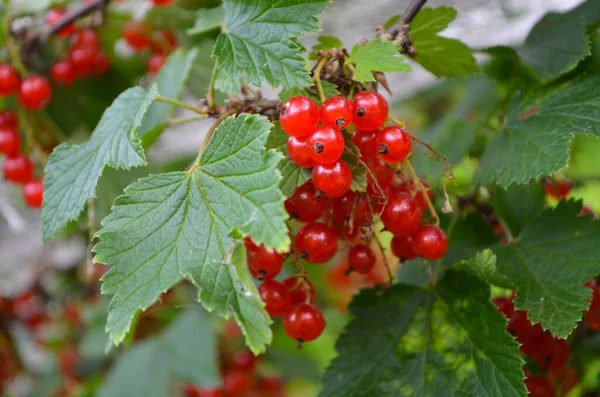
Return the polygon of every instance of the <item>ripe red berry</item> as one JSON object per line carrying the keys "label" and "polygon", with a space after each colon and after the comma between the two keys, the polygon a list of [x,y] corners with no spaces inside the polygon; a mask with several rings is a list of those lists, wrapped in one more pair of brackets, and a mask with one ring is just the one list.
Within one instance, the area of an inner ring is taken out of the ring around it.
{"label": "ripe red berry", "polygon": [[378,152],[382,159],[388,162],[399,162],[404,160],[410,153],[412,143],[410,135],[402,128],[395,126],[391,126],[383,129],[377,133],[376,141],[376,145],[378,149]]}
{"label": "ripe red berry", "polygon": [[136,21],[131,21],[127,23],[127,24],[123,32],[123,38],[132,49],[139,51],[143,50],[150,47],[152,42],[151,40],[152,28],[151,26],[145,23]]}
{"label": "ripe red berry", "polygon": [[225,395],[228,396],[237,396],[242,395],[248,391],[252,389],[254,383],[253,374],[248,373],[244,371],[236,370],[228,370],[224,375],[223,380]]}
{"label": "ripe red berry", "polygon": [[3,166],[4,176],[5,180],[16,183],[23,183],[27,182],[31,180],[33,176],[34,167],[29,157],[23,154],[12,157],[7,157],[4,159]]}
{"label": "ripe red berry", "polygon": [[346,128],[353,122],[355,109],[352,103],[344,97],[340,96],[333,96],[324,101],[321,107],[320,119],[323,124],[329,126],[341,129]]}
{"label": "ripe red berry", "polygon": [[97,76],[101,76],[106,74],[110,68],[110,60],[105,52],[101,51],[97,51],[94,58],[93,65],[93,75]]}
{"label": "ripe red berry", "polygon": [[0,110],[0,128],[8,128],[12,129],[16,131],[17,130],[19,125],[18,120],[14,113],[12,111],[8,110]]}
{"label": "ripe red berry", "polygon": [[352,102],[355,108],[355,112],[354,123],[357,129],[370,130],[376,130],[384,124],[388,115],[388,104],[385,98],[376,92],[372,91],[365,91],[358,94],[353,98]]}
{"label": "ripe red berry", "polygon": [[[389,166],[383,159],[379,158],[375,158],[367,161],[367,165],[374,175],[381,189],[385,190],[390,184],[395,175],[394,169]],[[369,189],[370,194],[377,195],[380,193],[373,190],[374,188],[372,185],[370,190]],[[370,175],[368,176],[368,182],[373,185]]]}
{"label": "ripe red berry", "polygon": [[[56,8],[51,10],[46,14],[45,21],[48,26],[53,26],[57,24],[67,15],[67,11],[62,8]],[[75,23],[70,23],[58,32],[57,36],[65,38],[69,36],[74,33],[75,27]]]}
{"label": "ripe red berry", "polygon": [[150,58],[148,62],[147,68],[150,73],[154,75],[157,75],[160,71],[164,65],[166,59],[164,55],[160,53],[154,53]]}
{"label": "ripe red berry", "polygon": [[391,246],[392,252],[395,256],[402,260],[410,260],[415,259],[418,255],[414,250],[412,244],[413,244],[413,240],[412,236],[402,237],[398,236],[394,236],[391,242]]}
{"label": "ripe red berry", "polygon": [[312,341],[318,338],[322,333],[325,328],[326,324],[324,317],[318,308],[310,304],[303,303],[295,306],[285,315],[283,323],[284,329],[287,335],[291,338],[300,342],[300,343]]}
{"label": "ripe red berry", "polygon": [[84,29],[77,32],[73,46],[75,48],[83,48],[92,50],[97,51],[100,47],[100,40],[98,35],[95,30],[91,29]]}
{"label": "ripe red berry", "polygon": [[291,217],[301,222],[313,222],[320,218],[324,212],[328,203],[325,195],[317,189],[311,181],[308,181],[294,190],[294,194],[284,202],[286,210]]}
{"label": "ripe red berry", "polygon": [[24,200],[29,207],[34,208],[39,208],[42,206],[43,198],[43,194],[44,190],[43,181],[38,179],[34,179],[25,183],[23,187],[23,194]]}
{"label": "ripe red berry", "polygon": [[347,225],[352,219],[353,223],[352,226],[355,228],[368,225],[372,222],[372,212],[367,198],[363,194],[359,194],[353,191],[349,190],[342,196],[335,199],[333,207],[334,217],[335,221],[340,225]]}
{"label": "ripe red berry", "polygon": [[355,245],[349,250],[348,257],[348,266],[349,270],[354,271],[361,274],[368,274],[374,267],[376,263],[376,257],[372,250],[368,246],[362,245]]}
{"label": "ripe red berry", "polygon": [[0,153],[12,157],[16,156],[20,152],[21,144],[21,140],[20,136],[16,130],[10,127],[0,127]]}
{"label": "ripe red berry", "polygon": [[69,53],[69,61],[76,76],[83,77],[91,75],[93,71],[96,51],[86,48],[76,48],[78,47],[72,49]]}
{"label": "ripe red berry", "polygon": [[297,250],[309,263],[318,264],[325,263],[334,257],[337,251],[337,234],[335,230],[323,223],[315,222],[303,226],[295,237],[295,245]]}
{"label": "ripe red berry", "polygon": [[248,349],[240,349],[233,352],[228,363],[228,367],[239,370],[245,371],[250,373],[254,372],[258,363],[257,357]]}
{"label": "ripe red berry", "polygon": [[247,264],[250,271],[253,276],[261,281],[264,278],[268,279],[276,277],[280,272],[282,268],[284,260],[284,256],[272,249],[267,249],[262,245],[257,245],[253,242],[248,237],[243,240],[247,251]]}
{"label": "ripe red berry", "polygon": [[259,287],[259,293],[261,298],[265,304],[265,309],[272,318],[282,315],[288,311],[291,306],[291,299],[287,288],[281,283],[275,280],[267,279]]}
{"label": "ripe red berry", "polygon": [[552,385],[548,379],[542,376],[533,376],[527,378],[524,382],[527,389],[530,397],[554,397],[555,393]]}
{"label": "ripe red berry", "polygon": [[296,96],[291,98],[283,104],[280,112],[279,121],[282,129],[291,136],[305,136],[311,134],[317,127],[319,120],[320,112],[316,103],[306,96]]}
{"label": "ripe red berry", "polygon": [[368,131],[356,129],[353,134],[351,140],[356,146],[359,149],[361,157],[364,160],[372,159],[378,156],[378,151],[379,149],[376,143],[376,139],[378,131],[376,130],[372,131]]}
{"label": "ripe red berry", "polygon": [[187,384],[182,387],[186,397],[225,397],[224,390],[215,388],[211,389],[201,388],[198,386],[190,384]]}
{"label": "ripe red berry", "polygon": [[345,142],[342,133],[338,130],[329,126],[320,126],[311,134],[308,140],[308,146],[312,149],[309,153],[314,161],[320,164],[330,164],[340,159],[340,158],[344,151]]}
{"label": "ripe red berry", "polygon": [[52,95],[52,90],[46,78],[36,75],[32,75],[24,79],[20,87],[19,94],[19,102],[22,107],[28,110],[33,111],[41,110],[50,102]]}
{"label": "ripe red berry", "polygon": [[165,6],[171,4],[173,0],[152,0],[153,4],[156,6]]}
{"label": "ripe red berry", "polygon": [[[422,218],[421,212],[414,200],[409,194],[403,193],[399,193],[394,196],[390,197],[380,216],[381,220],[386,228],[395,235],[406,237],[415,233],[419,228]],[[414,250],[419,253],[417,249]]]}
{"label": "ripe red berry", "polygon": [[301,137],[290,136],[287,141],[286,146],[290,157],[293,162],[300,167],[305,168],[310,168],[314,167],[317,163],[313,159],[311,155],[312,150],[308,144],[309,136]]}
{"label": "ripe red berry", "polygon": [[291,305],[294,306],[301,303],[313,303],[315,299],[316,295],[316,290],[314,285],[306,277],[295,275],[297,276],[291,276],[287,278],[283,281],[283,284],[287,289],[290,296]]}
{"label": "ripe red berry", "polygon": [[352,172],[347,163],[340,159],[340,160],[330,164],[319,164],[314,167],[312,171],[312,180],[314,185],[329,197],[338,197],[343,195],[349,190],[352,183]]}
{"label": "ripe red berry", "polygon": [[418,254],[427,259],[432,260],[441,259],[445,254],[448,248],[448,243],[447,238],[443,230],[436,226],[432,225],[425,225],[416,232],[413,237],[413,247]]}
{"label": "ripe red berry", "polygon": [[71,85],[74,81],[76,76],[74,71],[70,62],[66,61],[58,61],[51,67],[50,75],[53,81],[58,85],[67,86]]}
{"label": "ripe red berry", "polygon": [[546,181],[545,188],[548,196],[561,200],[566,198],[569,194],[571,190],[571,183],[567,180],[562,180],[558,181],[552,180]]}
{"label": "ripe red berry", "polygon": [[498,311],[505,315],[505,317],[510,318],[511,318],[512,314],[514,313],[515,309],[514,303],[512,299],[505,297],[498,297],[492,300],[492,301],[495,306],[496,306]]}
{"label": "ripe red berry", "polygon": [[15,69],[11,65],[4,63],[0,63],[0,96],[7,96],[17,91],[19,87],[19,77]]}

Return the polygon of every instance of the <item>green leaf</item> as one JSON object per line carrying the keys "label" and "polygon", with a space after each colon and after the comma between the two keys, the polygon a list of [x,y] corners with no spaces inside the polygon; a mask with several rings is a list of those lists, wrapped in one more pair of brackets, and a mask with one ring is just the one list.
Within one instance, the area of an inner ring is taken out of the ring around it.
{"label": "green leaf", "polygon": [[153,100],[158,94],[155,85],[148,93],[140,87],[134,87],[123,92],[104,113],[89,141],[79,145],[62,144],[53,151],[47,164],[44,182],[44,198],[42,214],[42,234],[45,241],[62,229],[71,221],[77,219],[87,200],[94,197],[97,182],[106,166],[128,169],[146,164],[145,155],[136,132]]}
{"label": "green leaf", "polygon": [[128,397],[135,396],[162,397],[170,395],[169,388],[182,381],[186,381],[206,387],[214,387],[220,385],[220,378],[217,363],[217,336],[207,318],[206,314],[197,308],[192,308],[187,310],[177,318],[166,330],[163,336],[141,342],[135,345],[129,350],[124,352],[110,371],[98,392],[98,397]]}
{"label": "green leaf", "polygon": [[522,369],[523,361],[518,354],[518,345],[506,331],[506,320],[489,301],[490,292],[489,285],[463,272],[449,271],[433,291],[402,285],[394,285],[383,293],[376,290],[364,290],[351,302],[350,309],[353,318],[336,344],[338,355],[324,375],[321,397],[350,397],[433,396],[440,397],[461,395],[484,396],[527,396]]}
{"label": "green leaf", "polygon": [[330,0],[280,0],[276,2],[272,0],[223,0],[223,6],[225,13],[225,28],[218,38],[213,52],[219,71],[215,86],[224,92],[239,91],[241,81],[245,80],[256,85],[266,82],[272,86],[297,87],[305,87],[311,85],[311,81],[304,57],[300,54],[300,45],[292,38],[319,30],[319,20],[314,16],[324,10],[329,4]]}
{"label": "green leaf", "polygon": [[156,29],[167,29],[175,31],[181,31],[192,27],[196,19],[196,12],[180,7],[175,1],[171,4],[164,7],[152,7],[148,12],[145,19]]}
{"label": "green leaf", "polygon": [[537,215],[543,210],[546,205],[546,194],[540,183],[532,181],[528,184],[520,185],[514,184],[505,189],[499,186],[494,189],[494,195],[492,201],[498,216],[504,222],[504,226],[507,227],[512,235],[519,235],[526,225]]}
{"label": "green leaf", "polygon": [[[594,76],[577,80],[547,96],[539,97],[537,101],[527,107],[514,103],[509,111],[509,118],[504,130],[496,134],[481,159],[476,176],[477,183],[487,184],[493,181],[502,186],[508,186],[514,183],[526,183],[543,175],[549,175],[567,166],[569,157],[569,144],[575,134],[589,134],[600,135],[600,114],[596,111],[600,105],[600,77]],[[510,153],[510,161],[507,161],[506,153]]]}
{"label": "green leaf", "polygon": [[419,11],[411,23],[410,34],[418,53],[414,60],[438,77],[457,77],[480,72],[479,67],[469,48],[459,40],[438,36],[456,17],[457,13],[455,9],[448,7],[438,7],[436,8],[426,8]]}
{"label": "green leaf", "polygon": [[323,50],[336,49],[340,49],[344,46],[340,39],[335,36],[331,35],[322,35],[322,36],[317,37],[318,44],[313,45],[312,49],[315,51]]}
{"label": "green leaf", "polygon": [[270,320],[252,282],[245,281],[249,276],[243,257],[234,254],[235,241],[230,235],[243,236],[250,235],[254,241],[281,252],[289,250],[290,240],[285,222],[288,217],[283,206],[284,197],[278,187],[280,177],[276,167],[282,156],[273,150],[264,150],[271,124],[260,117],[243,114],[238,117],[229,117],[217,129],[198,162],[190,171],[161,174],[144,178],[125,189],[125,194],[115,200],[112,214],[105,219],[97,235],[101,241],[95,247],[95,261],[112,266],[103,278],[102,293],[113,295],[109,310],[107,328],[112,340],[117,344],[123,341],[137,312],[145,309],[155,302],[162,293],[184,278],[189,279],[200,288],[200,300],[210,310],[215,310],[225,317],[235,317],[245,334],[249,345],[254,352],[262,352],[271,339]]}
{"label": "green leaf", "polygon": [[193,27],[187,30],[187,35],[196,35],[208,32],[222,26],[225,22],[225,12],[222,6],[220,6],[210,9],[201,9],[197,11],[195,23]]}
{"label": "green leaf", "polygon": [[461,261],[454,265],[454,268],[458,270],[464,271],[480,279],[489,283],[503,288],[512,289],[513,285],[503,276],[499,274],[496,266],[497,258],[490,249],[485,249],[485,250],[475,255],[475,257],[467,261]]}
{"label": "green leaf", "polygon": [[572,70],[586,57],[590,54],[590,42],[586,31],[600,21],[600,2],[593,0],[589,0],[565,14],[548,13],[536,24],[527,37],[524,44],[516,49],[521,58],[532,67],[539,79],[543,82],[548,82]]}
{"label": "green leaf", "polygon": [[550,329],[557,337],[566,338],[575,327],[582,316],[582,312],[589,307],[590,290],[582,285],[600,273],[600,223],[593,221],[591,216],[577,217],[583,204],[572,201],[562,201],[555,209],[548,209],[533,219],[516,239],[508,244],[494,248],[498,258],[497,265],[499,272],[515,285],[517,293],[515,304],[518,308],[530,311],[528,315],[533,323],[541,322],[543,328]]}
{"label": "green leaf", "polygon": [[[318,104],[322,104],[316,87],[312,86],[308,88],[287,88],[283,89],[279,94],[279,98],[281,102],[285,102],[293,96],[304,95],[309,97]],[[332,83],[326,81],[322,81],[322,85],[324,94],[326,98],[334,96],[340,95],[336,85]]]}
{"label": "green leaf", "polygon": [[376,71],[381,72],[409,72],[412,70],[409,64],[405,63],[403,57],[398,54],[399,45],[379,39],[370,40],[365,46],[357,45],[354,46],[350,55],[346,62],[355,65],[355,73],[352,77],[355,81],[362,82],[367,82],[376,81],[372,72]]}
{"label": "green leaf", "polygon": [[388,30],[389,29],[394,25],[397,23],[400,18],[400,15],[394,15],[386,21],[383,25],[384,29]]}

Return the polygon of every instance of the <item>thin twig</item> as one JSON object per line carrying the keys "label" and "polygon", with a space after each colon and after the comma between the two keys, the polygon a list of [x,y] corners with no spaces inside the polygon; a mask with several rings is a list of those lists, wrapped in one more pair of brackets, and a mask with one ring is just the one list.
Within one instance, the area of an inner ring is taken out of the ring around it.
{"label": "thin twig", "polygon": [[425,4],[427,0],[413,0],[401,17],[393,26],[383,33],[383,35],[388,40],[397,42],[401,47],[401,51],[413,57],[417,56],[417,50],[414,45],[410,36],[410,24],[421,9]]}
{"label": "thin twig", "polygon": [[415,186],[421,193],[423,197],[427,204],[431,214],[434,217],[436,226],[439,226],[440,220],[436,210],[427,192],[427,188],[423,184],[416,174],[416,173],[409,159],[403,161],[403,165],[409,172],[413,178],[413,182]]}
{"label": "thin twig", "polygon": [[292,260],[293,261],[297,271],[301,276],[301,277],[306,278],[308,274],[304,267],[296,256],[293,252],[289,252],[288,255]]}
{"label": "thin twig", "polygon": [[183,102],[181,101],[168,98],[160,96],[159,96],[154,99],[155,101],[167,103],[176,106],[187,109],[201,115],[207,114],[194,106]]}
{"label": "thin twig", "polygon": [[365,162],[357,155],[351,150],[346,147],[345,146],[345,151],[350,154],[357,159],[360,165],[365,169],[367,173],[371,178],[378,193],[379,193],[380,197],[385,199],[387,196],[385,192],[381,187],[378,182],[375,175],[374,174]]}
{"label": "thin twig", "polygon": [[215,65],[212,72],[208,90],[207,99],[209,108],[213,108],[215,105],[215,87],[216,79],[218,74],[218,70],[217,65]]}
{"label": "thin twig", "polygon": [[179,125],[194,121],[206,119],[208,115],[199,114],[193,116],[181,118],[170,119],[167,123],[170,127],[171,126]]}
{"label": "thin twig", "polygon": [[425,4],[427,0],[413,0],[413,1],[409,6],[399,21],[409,25],[420,10]]}
{"label": "thin twig", "polygon": [[45,37],[45,41],[49,37],[58,33],[64,28],[70,24],[96,10],[108,6],[111,0],[92,0],[84,3],[80,7],[76,8],[69,12],[57,23],[52,25],[48,31],[47,36]]}
{"label": "thin twig", "polygon": [[323,56],[318,62],[314,70],[313,75],[313,81],[315,82],[321,102],[325,102],[325,97],[324,92],[321,81],[320,75],[323,68],[327,62],[329,58],[328,56]]}

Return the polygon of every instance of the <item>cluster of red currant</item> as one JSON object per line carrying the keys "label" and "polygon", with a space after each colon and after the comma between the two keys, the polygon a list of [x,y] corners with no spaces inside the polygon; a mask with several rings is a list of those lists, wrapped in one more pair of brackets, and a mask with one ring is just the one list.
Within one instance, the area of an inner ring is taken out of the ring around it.
{"label": "cluster of red currant", "polygon": [[150,49],[152,53],[149,59],[147,67],[148,71],[154,75],[158,74],[166,60],[166,56],[176,48],[178,44],[177,38],[173,32],[165,29],[159,30],[154,30],[152,26],[145,22],[135,21],[130,21],[125,28],[123,32],[123,38],[128,45],[136,52],[141,52]]}
{"label": "cluster of red currant", "polygon": [[50,102],[52,94],[51,88],[46,78],[38,75],[31,75],[21,80],[16,70],[11,65],[4,63],[0,63],[0,97],[6,97],[16,92],[20,106],[27,110],[34,111],[41,110]]}

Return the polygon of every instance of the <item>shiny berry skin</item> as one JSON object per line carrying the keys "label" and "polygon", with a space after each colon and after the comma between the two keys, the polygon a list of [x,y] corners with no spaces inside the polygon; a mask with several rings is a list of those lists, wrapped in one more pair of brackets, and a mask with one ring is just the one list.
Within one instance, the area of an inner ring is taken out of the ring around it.
{"label": "shiny berry skin", "polygon": [[297,250],[309,263],[316,264],[325,263],[334,257],[337,252],[337,234],[335,230],[323,223],[317,222],[307,224],[301,228],[295,238],[295,245]]}
{"label": "shiny berry skin", "polygon": [[391,246],[392,252],[395,256],[402,260],[410,260],[415,259],[418,255],[414,250],[412,244],[413,244],[413,240],[412,236],[402,237],[398,236],[394,236],[391,242]]}
{"label": "shiny berry skin", "polygon": [[359,149],[362,160],[367,160],[375,158],[378,156],[378,151],[379,149],[376,143],[376,139],[378,131],[376,130],[372,131],[368,131],[356,129],[353,134],[351,140],[356,146]]}
{"label": "shiny berry skin", "polygon": [[349,250],[348,257],[348,264],[349,270],[354,271],[361,274],[368,274],[374,267],[376,263],[376,257],[372,250],[368,246],[362,245],[355,245]]}
{"label": "shiny berry skin", "polygon": [[50,75],[55,84],[63,86],[67,86],[71,85],[74,81],[76,76],[74,71],[70,62],[66,61],[58,61],[51,67]]}
{"label": "shiny berry skin", "polygon": [[376,141],[376,145],[378,149],[378,152],[382,159],[388,162],[402,162],[409,154],[411,149],[412,143],[410,135],[406,131],[399,127],[395,126],[391,126],[383,129],[377,133]]}
{"label": "shiny berry skin", "polygon": [[[345,225],[349,224],[350,220],[353,220],[353,226],[354,228],[369,225],[372,221],[373,216],[367,198],[362,194],[357,194],[356,192],[349,190],[342,196],[335,199],[333,207],[334,217],[335,221],[340,225]],[[352,214],[354,214],[353,219],[352,218]]]}
{"label": "shiny berry skin", "polygon": [[327,206],[327,199],[325,195],[317,189],[311,181],[307,181],[307,182],[295,189],[293,194],[284,203],[286,210],[291,218],[295,219],[301,222],[314,222],[322,216]]}
{"label": "shiny berry skin", "polygon": [[[67,15],[67,10],[60,8],[56,8],[51,10],[46,14],[45,21],[48,26],[53,26],[57,24]],[[59,31],[57,35],[64,38],[72,35],[75,29],[75,23],[71,23]]]}
{"label": "shiny berry skin", "polygon": [[267,279],[258,288],[259,294],[265,305],[265,309],[272,318],[282,315],[288,311],[291,306],[291,298],[287,288],[279,281]]}
{"label": "shiny berry skin", "polygon": [[172,3],[173,0],[152,0],[152,3],[156,6],[166,6]]}
{"label": "shiny berry skin", "polygon": [[97,51],[95,55],[93,63],[93,69],[92,73],[96,76],[102,76],[106,74],[110,68],[110,60],[105,52],[101,51]]}
{"label": "shiny berry skin", "polygon": [[316,295],[316,290],[314,285],[307,278],[300,276],[291,276],[285,279],[282,283],[287,288],[292,306],[302,303],[310,303],[314,302]]}
{"label": "shiny berry skin", "polygon": [[132,49],[139,51],[143,50],[150,47],[152,43],[151,38],[152,31],[152,27],[146,23],[134,21],[127,22],[127,24],[123,32],[123,38]]}
{"label": "shiny berry skin", "polygon": [[[420,210],[411,196],[405,193],[399,193],[394,196],[390,197],[381,214],[380,218],[387,230],[398,236],[405,237],[412,235],[418,230],[422,219],[422,215]],[[419,252],[415,249],[417,253]]]}
{"label": "shiny berry skin", "polygon": [[8,127],[0,127],[0,153],[9,156],[16,156],[20,152],[21,144],[21,140],[20,136],[16,130],[12,128]]}
{"label": "shiny berry skin", "polygon": [[18,120],[14,113],[12,111],[8,110],[0,110],[0,128],[9,128],[15,130],[17,130],[19,125]]}
{"label": "shiny berry skin", "polygon": [[23,197],[25,202],[29,207],[34,208],[39,208],[42,206],[44,189],[43,181],[38,179],[34,179],[25,183],[23,187]]}
{"label": "shiny berry skin", "polygon": [[548,180],[545,185],[545,189],[548,196],[561,200],[566,198],[569,194],[571,190],[571,183],[566,180],[555,181],[553,180]]}
{"label": "shiny berry skin", "polygon": [[352,172],[347,163],[342,160],[339,160],[330,164],[319,164],[314,167],[312,171],[312,180],[314,185],[329,197],[338,197],[344,195],[349,190],[352,183]]}
{"label": "shiny berry skin", "polygon": [[15,69],[11,65],[4,63],[0,63],[0,96],[7,96],[15,92],[19,89],[19,77]]}
{"label": "shiny berry skin", "polygon": [[52,90],[46,78],[36,75],[32,75],[24,79],[20,87],[18,100],[21,106],[26,109],[32,111],[42,110],[50,101],[52,96]]}
{"label": "shiny berry skin", "polygon": [[445,254],[448,248],[448,240],[443,230],[436,226],[432,225],[425,225],[416,232],[413,237],[413,247],[418,254],[426,259],[433,260],[441,259]]}
{"label": "shiny berry skin", "polygon": [[241,349],[233,352],[228,363],[228,367],[231,368],[248,372],[250,373],[255,371],[258,363],[257,357],[249,350],[245,349]]}
{"label": "shiny berry skin", "polygon": [[284,329],[287,335],[292,339],[302,342],[308,342],[317,339],[322,333],[325,328],[326,324],[324,317],[318,308],[311,304],[304,303],[295,306],[285,315],[283,323]]}
{"label": "shiny berry skin", "polygon": [[76,33],[75,40],[73,46],[75,48],[83,48],[92,50],[97,51],[100,47],[100,40],[98,35],[95,30],[91,29],[83,29]]}
{"label": "shiny berry skin", "polygon": [[319,121],[320,113],[319,109],[315,102],[305,96],[294,96],[284,103],[280,111],[279,121],[282,128],[287,134],[299,137],[311,134],[317,127]]}
{"label": "shiny berry skin", "polygon": [[338,130],[329,126],[320,126],[311,134],[308,140],[308,145],[312,150],[309,152],[312,159],[319,164],[330,164],[339,160],[344,151],[345,142],[342,133]]}
{"label": "shiny berry skin", "polygon": [[229,370],[224,375],[223,380],[225,395],[228,396],[235,396],[242,395],[252,389],[254,381],[253,374],[238,370]]}
{"label": "shiny berry skin", "polygon": [[33,176],[34,168],[32,163],[28,156],[22,154],[12,157],[5,157],[3,164],[4,177],[6,181],[17,183],[23,183],[27,182],[31,180]]}
{"label": "shiny berry skin", "polygon": [[290,136],[286,143],[287,150],[290,157],[293,162],[300,167],[305,168],[310,168],[314,167],[317,163],[313,159],[311,155],[312,150],[309,146],[308,143],[309,136],[301,137]]}
{"label": "shiny berry skin", "polygon": [[346,128],[353,122],[355,109],[353,104],[347,99],[341,96],[334,96],[325,100],[322,105],[320,115],[321,122],[325,125],[341,129]]}
{"label": "shiny berry skin", "polygon": [[384,124],[388,116],[388,112],[389,112],[387,100],[381,95],[373,91],[365,91],[358,94],[353,98],[352,102],[355,108],[355,112],[354,123],[357,129],[368,130],[376,130]]}
{"label": "shiny berry skin", "polygon": [[73,48],[69,53],[69,61],[75,74],[76,75],[82,77],[88,76],[92,74],[94,66],[94,62],[96,54],[96,51],[86,48]]}
{"label": "shiny berry skin", "polygon": [[157,53],[151,56],[148,62],[147,68],[150,73],[154,75],[157,75],[165,64],[165,57],[163,54]]}
{"label": "shiny berry skin", "polygon": [[259,280],[266,279],[270,279],[276,277],[280,272],[283,265],[284,259],[283,255],[272,249],[267,249],[262,245],[257,245],[252,242],[250,238],[245,238],[244,242],[247,252],[247,265],[252,275]]}
{"label": "shiny berry skin", "polygon": [[514,313],[515,309],[514,303],[512,299],[505,297],[498,297],[494,299],[493,298],[492,302],[496,307],[498,311],[505,315],[506,318],[511,318],[512,314]]}
{"label": "shiny berry skin", "polygon": [[548,379],[542,376],[533,376],[527,378],[524,382],[527,389],[530,397],[554,397],[555,393],[552,385]]}

